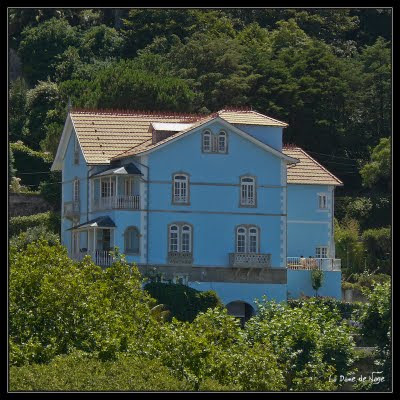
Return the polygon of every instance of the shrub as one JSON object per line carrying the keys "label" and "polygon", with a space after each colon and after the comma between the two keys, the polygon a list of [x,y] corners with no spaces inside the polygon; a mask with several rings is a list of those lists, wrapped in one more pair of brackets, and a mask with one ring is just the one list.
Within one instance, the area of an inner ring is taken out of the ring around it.
{"label": "shrub", "polygon": [[363,242],[367,250],[368,255],[367,260],[368,265],[372,266],[385,273],[391,273],[391,260],[390,258],[392,241],[391,240],[391,227],[385,227],[387,228],[371,229],[367,230],[363,232],[362,237]]}
{"label": "shrub", "polygon": [[47,179],[43,174],[33,174],[36,172],[50,171],[52,161],[52,157],[49,154],[37,151],[31,149],[20,141],[14,143],[10,143],[11,150],[13,151],[14,159],[15,160],[14,165],[18,172],[16,173],[30,173],[28,174],[24,174],[20,176],[22,185],[39,185],[41,181]]}
{"label": "shrub", "polygon": [[170,318],[174,317],[181,321],[185,321],[192,322],[200,312],[204,312],[209,308],[213,308],[223,305],[217,295],[214,291],[206,291],[202,292],[181,284],[168,284],[156,282],[150,282],[143,287],[152,297],[156,299],[158,303],[166,305],[170,313]]}
{"label": "shrub", "polygon": [[44,365],[37,364],[19,367],[10,367],[10,391],[132,391],[183,391],[191,389],[190,385],[186,382],[173,377],[166,367],[162,366],[157,360],[151,360],[135,357],[123,357],[113,362],[104,362],[87,354],[80,352],[75,352],[67,356],[58,356],[51,363]]}
{"label": "shrub", "polygon": [[59,244],[50,247],[43,239],[27,245],[23,252],[11,245],[9,255],[10,265],[9,288],[9,323],[10,361],[11,365],[22,365],[26,363],[41,363],[48,362],[57,355],[69,353],[76,349],[97,354],[101,360],[110,360],[115,358],[117,353],[126,351],[130,345],[143,335],[152,320],[150,310],[155,301],[142,290],[140,274],[137,269],[121,261],[114,262],[112,266],[104,270],[92,263],[89,256],[80,263],[76,263],[68,257],[66,249]]}
{"label": "shrub", "polygon": [[322,305],[318,299],[313,298],[306,300],[302,300],[301,307],[293,307],[289,304],[269,302],[264,297],[264,302],[258,304],[258,314],[250,319],[246,324],[245,329],[246,340],[250,343],[259,343],[266,340],[271,342],[273,351],[278,357],[279,362],[283,367],[287,390],[334,390],[338,384],[328,378],[332,375],[345,375],[352,371],[354,342],[351,333],[351,328],[341,318],[336,307],[330,308]]}
{"label": "shrub", "polygon": [[55,245],[59,243],[59,236],[53,232],[48,230],[46,226],[38,225],[39,226],[29,227],[25,232],[21,232],[18,236],[11,237],[10,241],[10,245],[21,250],[25,250],[28,245],[29,244],[41,239],[45,240],[49,246]]}
{"label": "shrub", "polygon": [[49,212],[34,214],[35,215],[23,216],[11,217],[9,221],[9,236],[17,235],[25,231],[29,228],[40,226],[44,227],[50,231],[55,233],[59,233],[61,228],[61,218],[59,214],[54,212]]}

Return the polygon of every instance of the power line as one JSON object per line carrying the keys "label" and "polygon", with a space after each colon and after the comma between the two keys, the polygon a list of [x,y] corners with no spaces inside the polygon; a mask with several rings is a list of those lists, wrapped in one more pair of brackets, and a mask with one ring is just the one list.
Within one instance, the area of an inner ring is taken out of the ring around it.
{"label": "power line", "polygon": [[359,159],[349,158],[351,157],[345,157],[337,156],[321,153],[316,152],[308,150],[305,150],[310,153],[322,155],[335,158],[339,158],[349,160],[359,161]]}

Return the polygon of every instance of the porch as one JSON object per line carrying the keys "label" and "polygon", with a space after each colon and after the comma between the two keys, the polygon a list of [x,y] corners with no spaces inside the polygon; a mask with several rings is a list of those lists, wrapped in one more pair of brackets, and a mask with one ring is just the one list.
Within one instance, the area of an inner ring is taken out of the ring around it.
{"label": "porch", "polygon": [[81,261],[86,255],[90,255],[94,263],[99,266],[106,267],[111,266],[115,258],[109,254],[114,248],[114,243],[115,225],[110,217],[99,217],[97,218],[76,226],[70,229],[72,237],[71,258],[77,261]]}
{"label": "porch", "polygon": [[97,211],[115,209],[140,210],[140,196],[141,172],[132,162],[130,164],[109,169],[95,174],[91,176],[91,211]]}
{"label": "porch", "polygon": [[310,270],[317,269],[325,271],[341,271],[341,259],[329,258],[316,258],[308,257],[310,258],[298,257],[287,257],[287,268],[295,270]]}

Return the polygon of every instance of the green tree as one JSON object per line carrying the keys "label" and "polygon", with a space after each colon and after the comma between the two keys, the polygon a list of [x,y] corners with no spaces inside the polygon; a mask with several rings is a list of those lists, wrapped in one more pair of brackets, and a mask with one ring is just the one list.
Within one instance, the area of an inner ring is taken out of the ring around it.
{"label": "green tree", "polygon": [[10,284],[9,288],[10,309],[9,332],[11,365],[20,365],[32,362],[47,362],[57,355],[69,353],[76,349],[97,354],[103,360],[114,359],[118,352],[125,352],[131,344],[143,336],[151,319],[150,309],[154,302],[142,289],[140,275],[136,267],[129,266],[122,260],[118,260],[109,268],[103,271],[100,267],[94,265],[88,256],[80,263],[73,262],[68,256],[66,249],[59,244],[50,246],[42,239],[27,245],[25,250],[21,251],[16,247],[10,246]]}
{"label": "green tree", "polygon": [[36,150],[40,149],[40,141],[46,137],[47,130],[46,123],[47,123],[46,119],[49,111],[53,110],[58,104],[60,100],[59,90],[56,83],[49,81],[40,81],[34,88],[28,91],[27,96],[27,118],[24,129],[25,129],[30,140],[35,142],[36,146],[30,145]]}
{"label": "green tree", "polygon": [[35,85],[39,80],[44,80],[48,77],[52,78],[54,73],[54,64],[56,60],[56,56],[63,53],[69,46],[77,45],[77,34],[76,29],[69,24],[67,20],[63,19],[52,18],[51,19],[32,27],[27,26],[22,32],[22,39],[19,46],[18,52],[22,59],[24,75],[30,84]]}
{"label": "green tree", "polygon": [[360,171],[363,181],[363,185],[371,188],[378,186],[391,193],[391,145],[390,138],[381,138],[378,145],[372,149],[371,156],[371,161],[364,165]]}
{"label": "green tree", "polygon": [[25,80],[22,78],[18,78],[12,82],[11,81],[9,92],[9,141],[15,141],[19,140],[23,138],[23,129],[26,121],[27,101],[27,86]]}
{"label": "green tree", "polygon": [[316,291],[316,297],[318,294],[318,289],[322,286],[323,278],[323,271],[319,269],[315,270],[312,270],[311,273],[311,281],[313,289]]}

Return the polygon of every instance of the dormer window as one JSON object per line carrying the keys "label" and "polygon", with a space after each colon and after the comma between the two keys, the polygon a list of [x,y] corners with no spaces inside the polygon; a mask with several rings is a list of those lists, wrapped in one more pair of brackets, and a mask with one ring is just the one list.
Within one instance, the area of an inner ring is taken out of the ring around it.
{"label": "dormer window", "polygon": [[189,179],[187,175],[185,174],[177,173],[179,174],[174,174],[173,179],[173,198],[172,200],[173,204],[188,204],[189,202],[189,186],[188,188]]}

